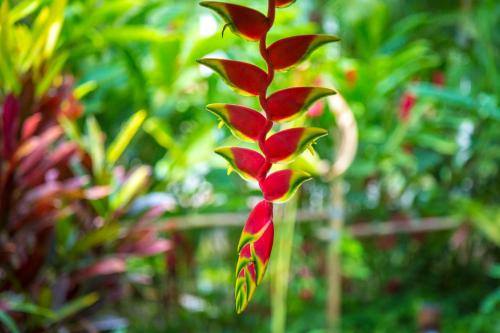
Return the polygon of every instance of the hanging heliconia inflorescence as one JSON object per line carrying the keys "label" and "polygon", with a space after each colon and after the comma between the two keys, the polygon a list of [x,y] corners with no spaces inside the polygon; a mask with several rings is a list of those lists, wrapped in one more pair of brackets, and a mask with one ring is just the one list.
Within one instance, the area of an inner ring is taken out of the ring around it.
{"label": "hanging heliconia inflorescence", "polygon": [[236,284],[235,288],[236,310],[239,314],[246,308],[256,288],[262,281],[270,256],[274,237],[273,214],[273,203],[285,202],[293,195],[302,183],[310,179],[309,175],[303,171],[287,169],[269,173],[273,164],[290,162],[321,137],[327,135],[327,131],[320,128],[291,128],[269,135],[274,124],[287,122],[303,114],[317,100],[322,97],[335,94],[334,90],[317,87],[297,87],[280,90],[268,96],[267,91],[274,78],[275,72],[289,69],[303,60],[313,51],[321,45],[340,40],[336,37],[325,35],[304,35],[291,37],[279,40],[268,47],[266,43],[267,34],[274,22],[276,8],[290,6],[296,0],[268,0],[268,11],[267,16],[253,9],[234,4],[212,1],[204,1],[199,4],[217,12],[226,22],[224,29],[228,27],[235,33],[248,40],[259,42],[260,53],[267,65],[267,72],[254,65],[239,61],[209,58],[200,59],[199,62],[217,72],[226,82],[240,94],[248,96],[258,96],[263,113],[244,106],[231,104],[211,104],[206,107],[224,123],[237,138],[258,144],[260,152],[244,148],[234,147],[224,147],[216,150],[243,179],[257,181],[265,198],[254,207],[245,225],[237,248],[239,254],[236,270]]}

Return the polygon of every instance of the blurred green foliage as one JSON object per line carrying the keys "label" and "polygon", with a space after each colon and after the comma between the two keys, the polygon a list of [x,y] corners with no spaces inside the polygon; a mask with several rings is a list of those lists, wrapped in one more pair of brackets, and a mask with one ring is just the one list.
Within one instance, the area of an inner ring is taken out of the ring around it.
{"label": "blurred green foliage", "polygon": [[[448,216],[465,222],[465,226],[454,231],[411,237],[392,237],[360,241],[347,237],[343,244],[344,283],[342,332],[414,332],[419,309],[430,303],[441,308],[442,332],[499,332],[498,272],[500,235],[499,197],[500,193],[500,76],[500,5],[498,1],[298,0],[295,5],[280,11],[269,41],[300,33],[333,33],[343,38],[340,43],[319,50],[295,72],[279,73],[271,90],[290,85],[311,85],[318,81],[336,88],[351,106],[359,127],[359,146],[356,160],[345,176],[348,223]],[[5,18],[8,3],[12,6],[14,21],[38,27],[30,32],[24,28],[0,42],[0,100],[10,91],[20,91],[26,68],[32,67],[39,95],[47,90],[62,69],[77,79],[75,94],[85,106],[85,118],[64,126],[69,138],[82,144],[92,157],[96,186],[112,182],[111,171],[116,163],[139,172],[144,164],[155,170],[147,200],[173,203],[164,220],[189,214],[243,210],[258,192],[237,178],[225,176],[225,164],[212,153],[213,147],[231,144],[231,136],[216,129],[216,120],[203,108],[207,102],[233,102],[253,106],[257,101],[232,94],[216,77],[198,67],[195,60],[209,54],[248,61],[263,66],[256,45],[242,42],[230,33],[220,34],[222,25],[216,17],[198,8],[197,1],[150,0],[78,0],[64,1],[34,0],[14,1],[2,0],[1,18]],[[252,332],[269,330],[269,291],[264,288],[255,294],[255,303],[244,316],[234,316],[231,285],[238,230],[215,228],[209,230],[169,231],[176,248],[172,254],[127,260],[127,277],[136,283],[127,286],[124,297],[118,304],[101,311],[94,321],[114,326],[117,332]],[[314,224],[295,228],[287,314],[288,332],[325,332],[325,244],[316,239]],[[328,184],[318,181],[308,184],[299,199],[301,208],[316,210],[328,207]],[[95,205],[101,215],[126,203],[134,207],[131,197],[124,193]],[[334,134],[316,146],[320,156],[333,160]],[[335,126],[330,111],[317,118],[299,120],[327,128]],[[36,36],[45,42],[56,30],[60,40],[49,48],[37,44]],[[140,181],[131,182],[127,188],[134,192],[144,187]],[[103,147],[104,136],[118,139],[108,148]],[[0,312],[0,322],[11,328],[10,319]],[[264,11],[265,0],[252,2],[252,6]],[[18,45],[33,45],[20,54]],[[112,320],[117,312],[127,322]],[[64,24],[58,29],[64,3]]]}

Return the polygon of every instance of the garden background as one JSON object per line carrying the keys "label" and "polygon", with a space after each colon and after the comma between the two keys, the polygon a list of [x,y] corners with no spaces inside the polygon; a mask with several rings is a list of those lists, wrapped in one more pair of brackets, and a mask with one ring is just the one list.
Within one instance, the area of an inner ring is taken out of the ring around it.
{"label": "garden background", "polygon": [[[236,96],[214,73],[201,67],[195,60],[209,56],[243,60],[265,67],[255,43],[244,42],[228,30],[221,36],[223,21],[196,1],[148,0],[2,0],[0,12],[0,104],[2,108],[0,192],[0,331],[11,332],[419,332],[500,332],[500,107],[500,51],[500,2],[492,0],[417,1],[413,0],[301,0],[277,13],[276,24],[269,34],[270,42],[292,35],[314,33],[337,35],[342,41],[319,48],[295,70],[278,74],[271,90],[294,85],[323,85],[337,90],[356,119],[358,140],[356,157],[347,171],[332,182],[324,173],[338,157],[341,134],[330,99],[317,102],[298,122],[328,129],[331,135],[315,144],[317,155],[306,151],[296,163],[315,176],[292,201],[276,208],[276,238],[270,266],[247,311],[240,315],[235,314],[233,285],[237,243],[245,217],[259,197],[258,188],[226,172],[227,163],[213,152],[216,147],[236,144],[226,128],[217,129],[217,119],[205,109],[207,103],[230,102],[256,106],[256,100]],[[330,308],[332,283],[341,283],[340,310]],[[231,1],[266,12],[267,1]],[[340,264],[332,278],[332,259]],[[330,221],[342,220],[342,230]]]}

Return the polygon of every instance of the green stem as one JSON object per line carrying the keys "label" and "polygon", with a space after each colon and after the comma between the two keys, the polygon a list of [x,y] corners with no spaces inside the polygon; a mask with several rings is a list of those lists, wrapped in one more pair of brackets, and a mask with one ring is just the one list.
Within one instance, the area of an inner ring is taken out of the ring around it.
{"label": "green stem", "polygon": [[276,222],[276,234],[274,256],[272,274],[272,289],[271,304],[272,302],[271,329],[272,333],[286,333],[286,320],[287,298],[288,285],[290,272],[293,246],[293,239],[297,213],[297,197],[293,197],[287,204],[279,206],[279,217]]}

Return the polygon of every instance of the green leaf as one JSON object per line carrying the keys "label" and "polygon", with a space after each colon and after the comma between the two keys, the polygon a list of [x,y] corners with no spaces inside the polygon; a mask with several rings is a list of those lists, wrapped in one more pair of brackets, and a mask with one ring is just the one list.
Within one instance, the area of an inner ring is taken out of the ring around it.
{"label": "green leaf", "polygon": [[120,228],[119,224],[115,223],[108,223],[108,224],[100,228],[88,233],[76,242],[74,246],[69,252],[68,256],[74,257],[82,253],[84,253],[93,247],[98,245],[103,244],[110,242],[115,241],[119,235]]}
{"label": "green leaf", "polygon": [[2,311],[0,311],[0,322],[7,328],[9,333],[20,333],[20,331],[14,321],[6,312]]}
{"label": "green leaf", "polygon": [[30,15],[31,14],[39,8],[42,2],[41,0],[23,0],[14,7],[11,11],[9,18],[9,23],[13,25],[14,24],[18,21],[23,19]]}
{"label": "green leaf", "polygon": [[60,54],[52,61],[48,67],[48,71],[45,72],[41,81],[37,84],[36,89],[36,95],[40,97],[46,92],[53,83],[55,77],[60,74],[61,71],[69,56],[68,52],[64,52]]}
{"label": "green leaf", "polygon": [[21,302],[17,303],[11,304],[11,307],[12,311],[25,313],[45,318],[50,320],[56,317],[55,313],[51,310],[37,305],[29,302]]}
{"label": "green leaf", "polygon": [[104,134],[101,129],[99,125],[94,117],[87,118],[87,148],[92,160],[92,168],[95,175],[99,182],[101,180],[104,174]]}
{"label": "green leaf", "polygon": [[125,207],[132,202],[132,201],[137,195],[145,190],[151,173],[150,168],[146,166],[140,166],[132,172],[132,173],[125,181],[117,190],[111,200],[111,208],[114,210]]}
{"label": "green leaf", "polygon": [[17,78],[16,67],[14,64],[14,59],[11,58],[11,47],[10,43],[12,38],[12,27],[9,23],[9,17],[10,13],[8,1],[3,1],[0,8],[0,70],[2,81],[0,81],[0,87],[4,86],[5,90],[11,90],[16,93],[20,91],[20,84]]}
{"label": "green leaf", "polygon": [[56,311],[55,316],[49,323],[56,323],[70,316],[75,314],[84,309],[89,307],[97,302],[99,298],[98,294],[95,292],[91,293],[76,299],[66,304]]}
{"label": "green leaf", "polygon": [[54,0],[50,9],[49,21],[46,27],[47,36],[43,54],[46,59],[49,59],[53,54],[57,44],[64,20],[64,13],[66,6],[67,0]]}
{"label": "green leaf", "polygon": [[74,89],[73,93],[76,99],[81,99],[96,89],[97,89],[97,85],[98,86],[96,81],[92,80],[84,83],[80,85]]}
{"label": "green leaf", "polygon": [[102,31],[104,38],[111,42],[127,44],[131,42],[142,42],[157,43],[164,42],[172,38],[176,38],[175,36],[164,32],[158,29],[144,26],[123,26],[116,28],[107,28]]}
{"label": "green leaf", "polygon": [[110,146],[107,152],[107,162],[112,165],[118,160],[133,138],[146,118],[147,114],[145,110],[140,110],[131,117],[124,127],[120,132],[120,133]]}

